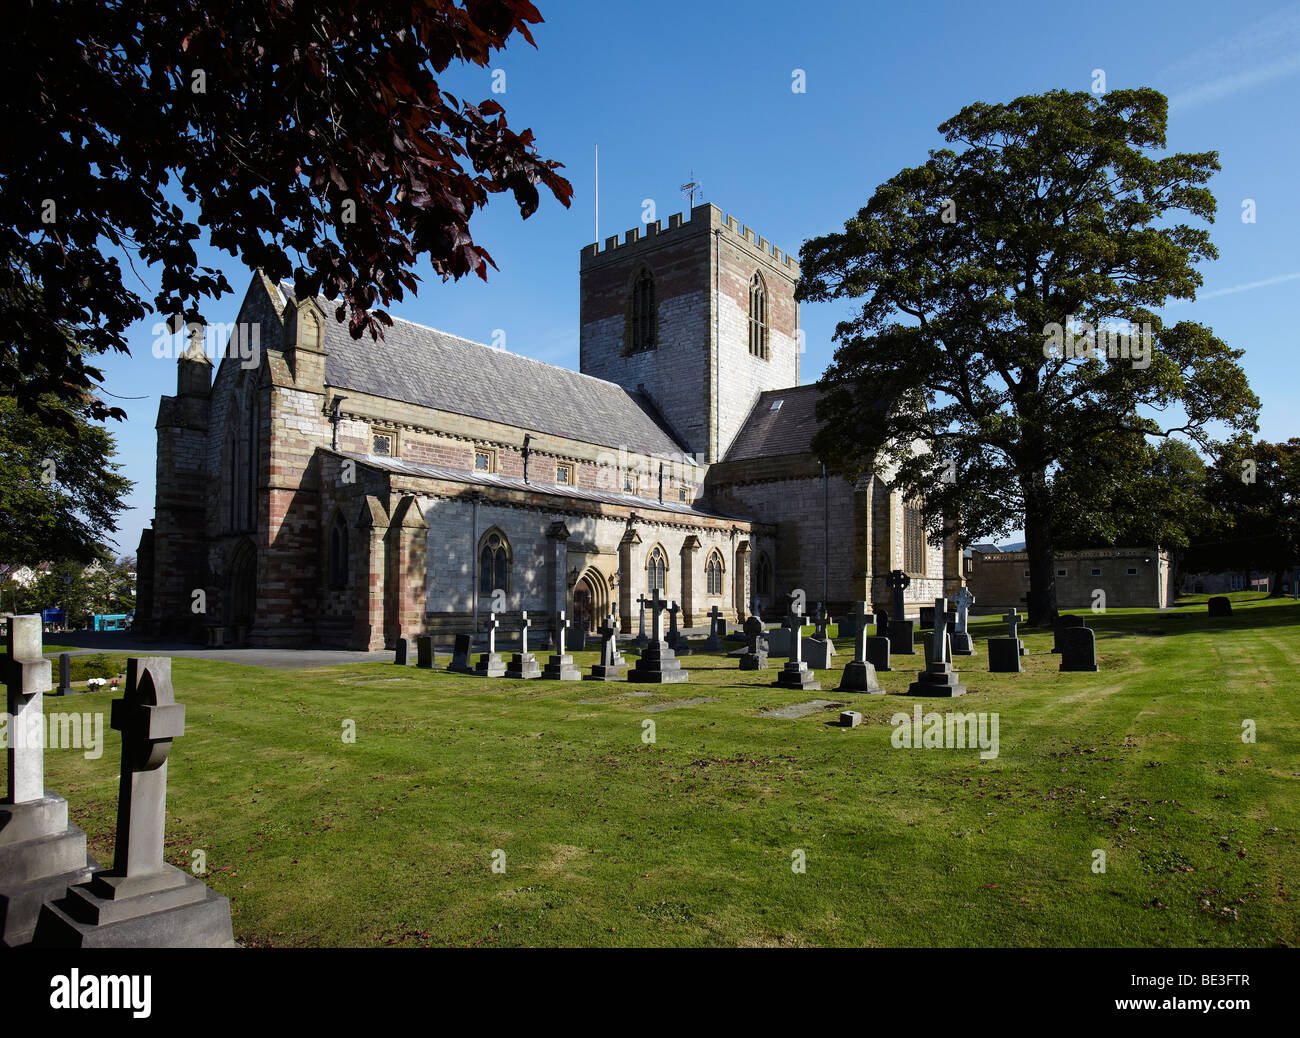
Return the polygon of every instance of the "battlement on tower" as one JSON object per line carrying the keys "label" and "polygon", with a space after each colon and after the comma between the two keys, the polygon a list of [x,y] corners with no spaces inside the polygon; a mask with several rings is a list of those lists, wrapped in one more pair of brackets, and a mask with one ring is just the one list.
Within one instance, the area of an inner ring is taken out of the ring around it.
{"label": "battlement on tower", "polygon": [[771,244],[752,229],[710,203],[702,203],[690,210],[688,218],[679,212],[670,216],[666,229],[659,220],[628,229],[621,237],[617,235],[606,237],[603,248],[599,243],[588,244],[581,249],[580,268],[585,268],[608,261],[623,261],[630,255],[658,244],[665,238],[679,238],[710,231],[721,231],[736,243],[765,256],[772,262],[785,268],[791,278],[797,280],[800,272],[799,261]]}

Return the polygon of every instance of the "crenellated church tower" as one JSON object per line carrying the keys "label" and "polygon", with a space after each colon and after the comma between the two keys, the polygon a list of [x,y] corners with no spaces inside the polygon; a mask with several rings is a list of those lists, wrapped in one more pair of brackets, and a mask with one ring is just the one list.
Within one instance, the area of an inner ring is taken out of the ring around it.
{"label": "crenellated church tower", "polygon": [[793,294],[799,275],[799,264],[710,203],[694,206],[686,220],[680,213],[670,217],[666,230],[657,220],[582,249],[580,265],[580,371],[646,394],[691,453],[707,465],[722,459],[762,391],[799,385],[799,308]]}

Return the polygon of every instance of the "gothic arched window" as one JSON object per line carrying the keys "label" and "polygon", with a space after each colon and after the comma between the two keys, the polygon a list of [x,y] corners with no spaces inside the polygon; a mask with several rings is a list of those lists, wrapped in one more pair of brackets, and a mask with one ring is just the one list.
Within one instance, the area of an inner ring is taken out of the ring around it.
{"label": "gothic arched window", "polygon": [[904,571],[911,575],[924,575],[926,567],[926,533],[922,508],[917,504],[905,504],[904,509]]}
{"label": "gothic arched window", "polygon": [[770,595],[771,577],[771,565],[766,553],[759,553],[757,562],[754,580],[754,592],[759,595]]}
{"label": "gothic arched window", "polygon": [[497,590],[507,591],[509,576],[509,545],[501,531],[493,529],[486,534],[482,540],[479,557],[479,595],[491,595]]}
{"label": "gothic arched window", "polygon": [[749,294],[749,352],[754,356],[768,360],[768,322],[766,288],[761,273],[756,271],[750,283]]}
{"label": "gothic arched window", "polygon": [[666,590],[666,558],[661,548],[657,546],[649,553],[647,564],[647,588],[652,591],[656,589]]}
{"label": "gothic arched window", "polygon": [[654,350],[657,346],[657,313],[656,290],[653,276],[647,268],[642,268],[635,277],[629,295],[625,327],[625,353],[634,353]]}
{"label": "gothic arched window", "polygon": [[348,586],[350,573],[349,544],[349,537],[347,525],[341,514],[336,514],[331,525],[329,557],[329,566],[330,582],[333,587],[340,588]]}
{"label": "gothic arched window", "polygon": [[721,595],[723,591],[723,562],[719,553],[714,550],[708,557],[705,568],[706,580],[706,594],[711,595]]}

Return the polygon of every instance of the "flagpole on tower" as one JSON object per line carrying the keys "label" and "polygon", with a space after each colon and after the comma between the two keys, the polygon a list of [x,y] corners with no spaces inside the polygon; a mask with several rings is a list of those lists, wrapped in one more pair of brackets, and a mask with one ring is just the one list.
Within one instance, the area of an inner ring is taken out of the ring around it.
{"label": "flagpole on tower", "polygon": [[599,198],[598,175],[598,144],[594,146],[594,241],[599,247]]}

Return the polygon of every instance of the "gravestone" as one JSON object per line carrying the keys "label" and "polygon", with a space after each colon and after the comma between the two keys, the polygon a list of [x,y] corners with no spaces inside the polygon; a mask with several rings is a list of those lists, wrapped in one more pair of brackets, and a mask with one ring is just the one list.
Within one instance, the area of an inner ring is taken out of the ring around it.
{"label": "gravestone", "polygon": [[792,641],[792,655],[782,669],[773,687],[804,690],[820,690],[821,686],[802,658],[802,639],[798,635],[804,618],[796,613],[792,618],[795,622],[794,637]]}
{"label": "gravestone", "polygon": [[1216,596],[1209,599],[1207,605],[1207,609],[1209,617],[1227,617],[1232,616],[1232,604],[1229,598],[1222,596]]}
{"label": "gravestone", "polygon": [[832,661],[835,654],[834,645],[828,633],[828,627],[832,620],[820,603],[815,620],[815,634],[804,643],[802,651],[810,670],[826,670],[832,667]]}
{"label": "gravestone", "polygon": [[487,633],[487,651],[479,656],[474,672],[480,676],[497,678],[506,676],[507,668],[501,656],[496,650],[495,640],[496,632],[500,625],[495,612],[490,612],[485,625]]}
{"label": "gravestone", "polygon": [[617,637],[618,629],[615,621],[615,617],[611,614],[606,623],[598,629],[601,639],[601,661],[591,667],[591,678],[595,680],[610,681],[624,680],[621,672],[624,665],[623,661],[617,650]]}
{"label": "gravestone", "polygon": [[1018,673],[1022,671],[1021,658],[1025,651],[1022,642],[1017,636],[1019,616],[1015,609],[1010,609],[1006,615],[1010,635],[1005,637],[994,637],[987,640],[989,656],[989,671],[997,673]]}
{"label": "gravestone", "polygon": [[43,902],[64,895],[69,887],[89,879],[99,865],[87,855],[85,833],[68,821],[67,801],[44,787],[45,730],[43,697],[51,687],[51,663],[42,655],[42,620],[40,615],[9,616],[6,621],[7,644],[2,676],[7,688],[7,795],[0,802],[0,947],[16,947],[30,943]]}
{"label": "gravestone", "polygon": [[1062,635],[1067,629],[1087,626],[1083,617],[1071,614],[1063,614],[1058,617],[1054,627],[1054,639],[1052,653],[1058,653],[1062,652]]}
{"label": "gravestone", "polygon": [[122,753],[114,860],[113,867],[67,890],[66,896],[43,906],[32,944],[43,947],[234,947],[229,901],[196,878],[163,861],[167,783],[167,762],[173,740],[184,734],[185,706],[174,701],[170,658],[161,657],[129,657],[125,697],[112,701],[111,727],[122,734]]}
{"label": "gravestone", "polygon": [[674,601],[669,604],[668,609],[670,617],[670,628],[665,640],[668,647],[672,649],[676,656],[688,656],[693,652],[687,644],[685,638],[678,630],[677,619],[681,607]]}
{"label": "gravestone", "polygon": [[893,617],[889,625],[889,636],[892,654],[916,654],[915,643],[915,622],[905,619],[905,606],[904,593],[911,583],[910,577],[903,570],[892,570],[886,578],[886,585],[892,592]]}
{"label": "gravestone", "polygon": [[1018,637],[1018,625],[1020,620],[1019,613],[1013,608],[1008,610],[1004,617],[1008,625],[1008,637],[1016,641],[1019,655],[1024,656],[1028,654],[1022,640]]}
{"label": "gravestone", "polygon": [[659,589],[653,589],[650,605],[652,610],[653,637],[642,653],[637,663],[627,674],[627,681],[641,683],[681,683],[689,680],[689,672],[682,670],[673,650],[664,640],[663,613],[670,605],[660,597]]}
{"label": "gravestone", "polygon": [[533,679],[541,677],[541,669],[534,654],[528,652],[528,631],[531,626],[527,611],[521,611],[521,635],[520,652],[513,654],[504,674],[508,678],[521,679]]}
{"label": "gravestone", "polygon": [[[866,603],[861,601],[857,605],[858,633],[855,637],[855,650],[854,659],[845,665],[839,689],[841,691],[883,694],[877,679],[876,669],[868,656],[869,642],[876,640],[869,636],[869,625],[873,619],[871,614],[865,612]],[[889,647],[885,639],[884,653],[887,667]]]}
{"label": "gravestone", "polygon": [[956,607],[956,626],[951,631],[951,650],[954,655],[972,656],[977,654],[971,637],[967,630],[967,625],[969,606],[975,603],[975,595],[964,585],[954,595],[952,600]]}
{"label": "gravestone", "polygon": [[408,659],[409,643],[407,638],[403,637],[399,637],[396,642],[395,656],[394,663],[399,666],[406,667]]}
{"label": "gravestone", "polygon": [[556,615],[554,635],[557,652],[551,656],[542,672],[542,678],[549,680],[582,681],[581,672],[574,666],[572,655],[565,652],[565,642],[566,632],[570,626],[567,621],[565,611],[559,610]]}
{"label": "gravestone", "polygon": [[58,658],[60,675],[57,693],[60,697],[77,694],[77,690],[72,687],[70,672],[70,664],[71,658],[69,653],[61,653]]}
{"label": "gravestone", "polygon": [[[868,639],[866,645],[866,658],[874,667],[878,673],[893,671],[890,664],[891,656],[891,644],[889,638],[889,615],[886,611],[882,610],[875,614],[877,628],[876,635]],[[860,605],[865,609],[865,602]]]}
{"label": "gravestone", "polygon": [[995,637],[987,639],[987,644],[989,655],[989,671],[996,673],[1018,673],[1022,671],[1021,660],[1017,638]]}
{"label": "gravestone", "polygon": [[470,674],[474,673],[470,658],[472,640],[470,634],[457,634],[455,638],[452,659],[447,668],[448,670],[453,672]]}
{"label": "gravestone", "polygon": [[416,637],[417,655],[417,667],[430,670],[434,665],[435,656],[432,636],[427,634]]}
{"label": "gravestone", "polygon": [[862,715],[856,711],[842,711],[839,716],[840,725],[846,727],[855,727],[860,726],[862,719]]}
{"label": "gravestone", "polygon": [[739,658],[739,667],[743,670],[755,670],[768,669],[768,654],[764,644],[764,627],[762,621],[756,616],[751,615],[745,622],[743,629],[747,640],[746,650]]}
{"label": "gravestone", "polygon": [[645,610],[649,600],[643,595],[638,598],[639,610],[639,633],[633,644],[638,648],[644,648],[648,643],[645,622]]}
{"label": "gravestone", "polygon": [[787,617],[780,628],[773,629],[766,632],[766,637],[769,655],[776,656],[791,656],[792,634],[790,627],[791,618]]}
{"label": "gravestone", "polygon": [[919,610],[919,616],[918,627],[923,630],[932,630],[934,625],[934,607],[930,606],[922,606]]}
{"label": "gravestone", "polygon": [[928,697],[955,697],[966,694],[966,688],[959,683],[959,675],[952,668],[949,633],[949,626],[955,618],[955,613],[948,613],[946,600],[938,597],[935,601],[935,627],[930,643],[930,650],[926,669],[918,673],[917,680],[909,686],[908,695]]}
{"label": "gravestone", "polygon": [[721,612],[717,605],[714,605],[708,614],[710,618],[710,634],[703,647],[706,652],[721,652],[726,650],[722,638],[726,631],[726,625]]}
{"label": "gravestone", "polygon": [[1068,628],[1063,631],[1060,671],[1070,671],[1095,672],[1099,670],[1096,653],[1095,634],[1089,627],[1081,626]]}

